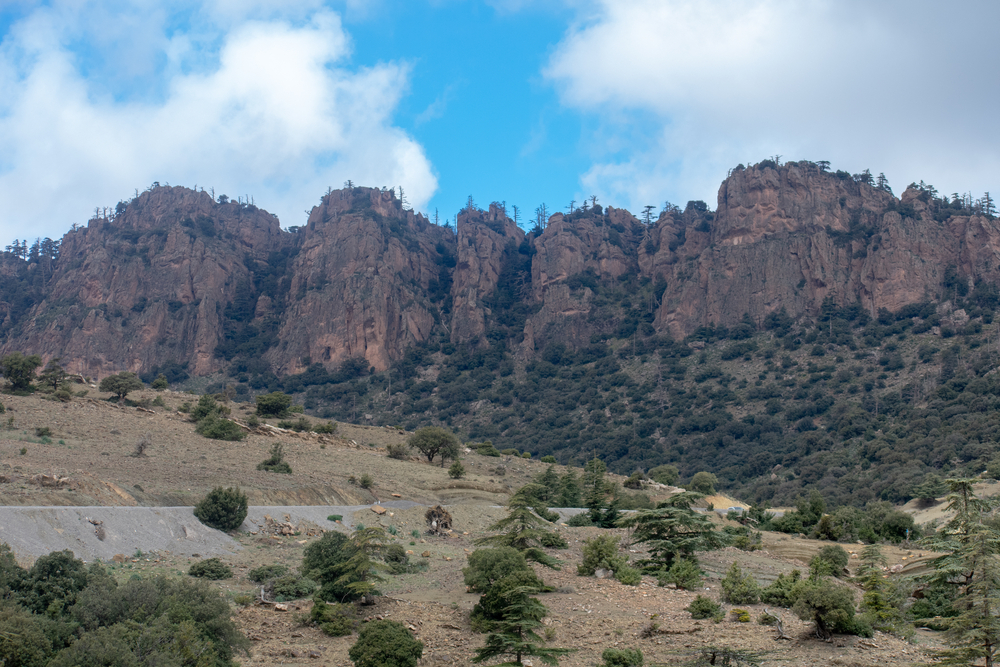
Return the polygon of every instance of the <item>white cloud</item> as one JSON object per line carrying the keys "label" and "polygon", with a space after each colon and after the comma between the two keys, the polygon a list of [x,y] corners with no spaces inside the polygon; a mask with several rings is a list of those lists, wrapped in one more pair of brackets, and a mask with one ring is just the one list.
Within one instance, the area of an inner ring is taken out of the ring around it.
{"label": "white cloud", "polygon": [[944,189],[999,190],[1000,148],[990,137],[1000,93],[993,84],[1000,48],[990,31],[1000,18],[1000,6],[993,2],[969,2],[946,6],[926,0],[877,3],[823,0],[600,0],[569,30],[555,50],[543,74],[556,85],[564,104],[597,116],[600,124],[593,165],[582,178],[582,186],[634,206],[670,198],[704,198],[714,205],[716,188],[729,167],[781,153],[785,159],[829,159],[837,169],[884,171],[898,192],[910,181],[923,179]]}
{"label": "white cloud", "polygon": [[73,222],[84,223],[95,206],[110,205],[155,181],[215,188],[216,194],[253,195],[257,204],[277,214],[284,226],[304,223],[305,213],[328,187],[350,179],[360,184],[405,186],[409,200],[418,208],[424,205],[438,186],[422,147],[392,124],[392,115],[407,87],[408,67],[392,63],[350,70],[341,63],[349,53],[349,40],[336,14],[319,10],[300,23],[271,18],[266,1],[253,4],[269,21],[237,21],[217,34],[218,52],[210,57],[196,50],[213,36],[161,32],[155,56],[164,62],[156,94],[126,100],[85,77],[80,71],[81,51],[69,48],[64,16],[42,9],[10,33],[0,48],[0,83],[5,93],[0,109],[0,234],[5,238],[61,235]]}

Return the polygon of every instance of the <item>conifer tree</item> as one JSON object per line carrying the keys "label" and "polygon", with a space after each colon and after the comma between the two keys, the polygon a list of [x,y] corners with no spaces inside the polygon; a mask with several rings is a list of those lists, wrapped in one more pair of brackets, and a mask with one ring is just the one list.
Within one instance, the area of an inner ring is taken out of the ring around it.
{"label": "conifer tree", "polygon": [[547,615],[547,608],[535,598],[529,596],[538,590],[526,585],[513,590],[509,596],[510,603],[504,610],[503,619],[495,623],[493,630],[487,637],[485,646],[476,650],[476,657],[471,660],[475,663],[481,663],[499,657],[509,656],[513,659],[501,664],[506,665],[523,665],[523,657],[535,657],[542,663],[548,665],[557,665],[559,656],[569,654],[569,649],[545,647],[541,645],[543,641],[535,630],[541,626],[541,619]]}
{"label": "conifer tree", "polygon": [[717,549],[723,545],[722,537],[708,517],[691,509],[691,505],[701,494],[686,492],[675,495],[652,510],[642,510],[619,519],[616,525],[633,529],[632,544],[646,544],[650,556],[639,564],[648,570],[668,570],[678,558],[694,559],[693,552]]}
{"label": "conifer tree", "polygon": [[531,488],[538,486],[529,484],[510,497],[508,504],[508,515],[489,526],[487,530],[498,534],[478,539],[475,542],[477,546],[510,547],[517,549],[527,559],[557,570],[561,568],[560,561],[546,554],[542,548],[547,535],[551,532],[542,527],[548,523],[533,511],[532,506],[536,501]]}

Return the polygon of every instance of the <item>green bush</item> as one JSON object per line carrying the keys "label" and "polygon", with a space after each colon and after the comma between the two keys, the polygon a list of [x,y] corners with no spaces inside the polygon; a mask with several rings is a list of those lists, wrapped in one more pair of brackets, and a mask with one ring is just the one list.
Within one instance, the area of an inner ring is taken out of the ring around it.
{"label": "green bush", "polygon": [[738,563],[734,561],[726,576],[721,582],[722,590],[722,599],[731,604],[755,604],[760,601],[761,591],[755,579],[749,573],[744,574]]}
{"label": "green bush", "polygon": [[520,457],[520,453],[517,449],[511,448],[501,450],[500,454],[511,456]]}
{"label": "green bush", "polygon": [[194,507],[194,515],[204,524],[223,531],[230,531],[238,529],[246,518],[248,511],[248,500],[246,494],[242,493],[239,488],[228,488],[216,487],[201,501]]}
{"label": "green bush", "polygon": [[843,548],[838,545],[828,545],[823,547],[820,551],[810,562],[810,571],[815,576],[829,576],[842,577],[849,561],[849,555]]}
{"label": "green bush", "polygon": [[807,581],[800,585],[796,601],[792,609],[801,620],[815,621],[818,635],[828,639],[834,632],[869,637],[873,634],[872,627],[862,620],[855,618],[854,596],[846,586],[835,583],[830,580],[820,580],[818,581]]}
{"label": "green bush", "polygon": [[289,413],[292,401],[291,397],[281,392],[276,391],[268,394],[262,395],[256,397],[256,415],[263,417],[275,417],[280,418],[285,416]]}
{"label": "green bush", "polygon": [[232,577],[232,570],[218,558],[211,558],[202,560],[191,565],[187,573],[192,576],[213,580],[227,579]]}
{"label": "green bush", "polygon": [[594,576],[597,569],[605,569],[617,573],[618,570],[627,566],[627,559],[618,553],[618,549],[620,538],[607,535],[601,535],[585,541],[583,549],[583,559],[577,568],[577,575],[582,576]]}
{"label": "green bush", "polygon": [[480,632],[492,630],[496,623],[503,620],[505,610],[513,604],[526,601],[529,596],[542,589],[538,586],[538,578],[533,571],[517,571],[502,577],[489,587],[474,606],[470,618],[473,629]]}
{"label": "green bush", "polygon": [[315,624],[326,634],[335,637],[351,635],[359,624],[354,612],[354,607],[348,604],[328,603],[317,597],[310,612],[309,619]]}
{"label": "green bush", "polygon": [[801,573],[797,569],[788,574],[779,574],[776,580],[761,591],[761,602],[772,605],[788,608],[792,607],[795,603],[797,586],[801,579]]}
{"label": "green bush", "polygon": [[679,477],[679,470],[673,465],[666,464],[652,468],[648,473],[648,477],[653,480],[664,485],[673,486],[677,481]]}
{"label": "green bush", "polygon": [[312,426],[310,421],[303,417],[299,417],[296,421],[284,420],[278,422],[277,426],[282,429],[291,430],[295,432],[307,432],[311,430]]}
{"label": "green bush", "polygon": [[626,565],[619,568],[615,573],[615,578],[624,585],[636,586],[640,584],[642,580],[642,572],[637,568]]}
{"label": "green bush", "polygon": [[161,373],[155,378],[151,384],[151,388],[158,391],[163,390],[169,388],[169,383],[165,375]]}
{"label": "green bush", "polygon": [[295,574],[287,574],[272,580],[265,588],[276,600],[291,600],[304,598],[313,594],[319,586],[316,582],[311,579]]}
{"label": "green bush", "polygon": [[751,616],[749,612],[745,609],[739,608],[735,608],[730,611],[730,613],[732,620],[742,623],[747,623],[751,621]]}
{"label": "green bush", "polygon": [[134,373],[128,372],[123,372],[106,377],[99,383],[99,391],[115,394],[119,400],[123,400],[130,392],[142,389],[144,386],[142,382]]}
{"label": "green bush", "polygon": [[279,443],[275,443],[270,450],[270,457],[257,465],[256,469],[260,471],[265,471],[284,474],[291,474],[292,470],[289,464],[283,458],[283,446]]}
{"label": "green bush", "polygon": [[543,463],[554,464],[555,464],[556,460],[554,456],[550,455],[546,455],[539,460]]}
{"label": "green bush", "polygon": [[52,437],[52,431],[50,427],[35,427],[34,432],[36,437]]}
{"label": "green bush", "polygon": [[703,471],[695,474],[688,486],[691,491],[710,495],[715,493],[715,486],[718,482],[717,477],[709,472]]}
{"label": "green bush", "polygon": [[[526,573],[534,573],[533,569],[529,566],[523,554],[512,547],[498,547],[478,549],[469,554],[467,567],[463,568],[464,582],[470,592],[483,594],[495,583],[508,575],[519,572]],[[544,587],[543,582],[536,577],[531,584],[540,589]]]}
{"label": "green bush", "polygon": [[461,479],[465,474],[465,469],[461,462],[455,460],[449,468],[448,472],[449,476],[453,479]]}
{"label": "green bush", "polygon": [[356,667],[415,667],[422,655],[423,643],[415,639],[404,625],[395,621],[378,620],[366,623],[359,633],[358,640],[349,650],[349,656]]}
{"label": "green bush", "polygon": [[588,513],[586,511],[573,516],[567,520],[566,524],[571,527],[588,527],[594,525]]}
{"label": "green bush", "polygon": [[608,648],[603,651],[602,656],[603,664],[598,667],[643,667],[644,663],[644,657],[640,649]]}
{"label": "green bush", "polygon": [[374,480],[370,474],[364,473],[358,480],[357,485],[364,489],[371,489],[375,484]]}
{"label": "green bush", "polygon": [[702,582],[701,570],[697,561],[693,558],[676,558],[669,570],[661,571],[658,575],[658,583],[661,587],[667,584],[673,584],[680,589],[691,591],[701,588]]}
{"label": "green bush", "polygon": [[241,427],[230,420],[210,415],[201,419],[196,426],[196,432],[205,437],[211,439],[227,441],[240,441],[245,437],[245,433]]}
{"label": "green bush", "polygon": [[265,583],[271,579],[275,579],[284,575],[288,572],[288,567],[280,564],[274,564],[257,567],[249,571],[247,575],[250,580],[257,583]]}
{"label": "green bush", "polygon": [[312,427],[312,431],[318,434],[331,434],[335,433],[337,429],[337,425],[333,422],[329,422],[325,424],[317,424]]}
{"label": "green bush", "polygon": [[718,619],[722,617],[722,609],[721,605],[710,598],[699,594],[685,609],[691,614],[692,618],[697,620],[706,619]]}
{"label": "green bush", "polygon": [[403,460],[407,458],[409,454],[409,446],[405,444],[395,443],[390,443],[386,448],[388,457],[397,460]]}
{"label": "green bush", "polygon": [[335,522],[341,521],[343,518],[343,516],[338,514],[333,514],[335,515],[329,515],[327,518],[328,521]]}

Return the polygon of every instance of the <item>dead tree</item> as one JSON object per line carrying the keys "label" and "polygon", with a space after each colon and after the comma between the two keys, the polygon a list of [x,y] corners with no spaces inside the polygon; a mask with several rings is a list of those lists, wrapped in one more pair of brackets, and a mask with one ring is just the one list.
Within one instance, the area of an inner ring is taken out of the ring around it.
{"label": "dead tree", "polygon": [[429,527],[429,533],[434,534],[439,534],[446,531],[450,531],[452,527],[452,518],[449,512],[440,505],[437,505],[427,510],[425,517],[427,523]]}

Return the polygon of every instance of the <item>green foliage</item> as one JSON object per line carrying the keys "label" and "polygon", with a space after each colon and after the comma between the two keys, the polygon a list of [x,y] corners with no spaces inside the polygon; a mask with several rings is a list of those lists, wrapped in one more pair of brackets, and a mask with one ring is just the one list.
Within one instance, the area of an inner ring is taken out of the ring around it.
{"label": "green foliage", "polygon": [[688,492],[675,495],[652,510],[641,510],[618,519],[617,526],[632,528],[632,544],[646,544],[649,556],[639,564],[650,571],[669,570],[677,558],[691,558],[696,551],[705,551],[720,548],[723,544],[723,539],[708,517],[691,509],[691,504],[700,496]]}
{"label": "green foliage", "polygon": [[664,586],[668,584],[674,584],[677,588],[689,591],[700,589],[702,585],[702,574],[698,562],[694,557],[676,559],[668,570],[661,570],[657,575],[659,585]]}
{"label": "green foliage", "polygon": [[169,388],[169,382],[164,374],[160,373],[153,381],[151,384],[151,388],[158,391],[164,390]]}
{"label": "green foliage", "polygon": [[310,612],[310,621],[318,626],[325,634],[336,637],[345,636],[352,634],[360,624],[355,613],[355,608],[351,605],[336,603],[329,603],[317,596]]}
{"label": "green foliage", "polygon": [[738,563],[734,561],[726,575],[721,582],[723,600],[732,604],[756,604],[760,600],[761,590],[756,581],[750,573],[744,574]]}
{"label": "green foliage", "polygon": [[540,460],[542,463],[548,463],[552,464],[556,463],[556,460],[554,456],[550,455],[545,455],[547,456],[543,456]]}
{"label": "green foliage", "polygon": [[706,495],[711,495],[715,493],[715,486],[718,482],[717,476],[709,472],[703,471],[695,474],[688,486],[689,490],[698,493]]}
{"label": "green foliage", "polygon": [[[502,546],[493,548],[477,549],[468,556],[468,566],[463,568],[464,582],[470,592],[484,593],[499,580],[511,574],[518,573],[535,574],[522,553],[511,547]],[[544,587],[543,582],[535,576],[532,584],[541,591]]]}
{"label": "green foliage", "polygon": [[112,393],[120,400],[124,400],[129,392],[142,389],[144,386],[142,382],[134,373],[125,371],[114,375],[108,376],[101,380],[99,387],[99,391]]}
{"label": "green foliage", "polygon": [[598,667],[643,667],[644,663],[644,657],[640,649],[612,648],[607,648],[602,653],[603,664]]}
{"label": "green foliage", "polygon": [[717,619],[722,618],[723,614],[721,605],[710,598],[699,594],[685,609],[691,614],[692,618],[697,620],[708,619]]}
{"label": "green foliage", "polygon": [[442,468],[447,459],[457,459],[459,448],[459,442],[456,436],[451,432],[439,427],[425,427],[415,431],[408,441],[409,447],[418,449],[431,463],[436,456],[440,456]]}
{"label": "green foliage", "polygon": [[627,565],[620,568],[615,572],[615,578],[624,585],[636,586],[640,584],[642,580],[642,570]]}
{"label": "green foliage", "polygon": [[810,572],[813,577],[832,576],[839,578],[843,576],[849,561],[849,553],[838,545],[827,545],[822,548],[817,555],[813,557],[810,562]]}
{"label": "green foliage", "polygon": [[245,519],[248,512],[248,500],[246,494],[240,491],[239,487],[215,487],[207,496],[194,507],[194,514],[202,523],[222,531],[232,531],[238,529]]}
{"label": "green foliage", "polygon": [[306,577],[295,574],[287,574],[270,580],[264,588],[275,600],[281,601],[299,599],[311,596],[318,589],[318,583]]}
{"label": "green foliage", "polygon": [[23,392],[32,390],[32,382],[35,378],[35,371],[43,362],[39,355],[26,356],[19,352],[13,352],[0,359],[0,371],[9,383],[8,389],[12,392]]}
{"label": "green foliage", "polygon": [[801,575],[800,571],[796,569],[789,574],[782,573],[768,586],[761,591],[761,602],[765,604],[774,605],[787,608],[791,607],[795,604],[797,586],[801,579]]}
{"label": "green foliage", "polygon": [[261,417],[284,417],[289,413],[289,409],[292,401],[291,397],[281,392],[276,391],[267,394],[256,396],[256,414]]}
{"label": "green foliage", "polygon": [[356,667],[415,667],[423,652],[423,643],[415,639],[408,629],[402,623],[386,620],[376,620],[365,624],[359,633],[357,642],[349,649],[349,656]]}
{"label": "green foliage", "polygon": [[265,583],[271,579],[275,579],[284,575],[288,572],[288,567],[280,564],[273,564],[258,567],[250,570],[247,574],[248,580],[258,583]]}
{"label": "green foliage", "polygon": [[310,544],[305,548],[301,573],[320,584],[319,598],[326,601],[345,602],[368,599],[378,594],[377,584],[385,579],[379,573],[389,570],[389,566],[380,560],[385,546],[385,533],[379,527],[367,528],[359,525],[350,537],[338,532],[326,532],[321,539]]}
{"label": "green foliage", "polygon": [[461,462],[455,460],[449,468],[448,473],[449,477],[453,479],[461,479],[465,474],[465,469]]}
{"label": "green foliage", "polygon": [[508,502],[508,515],[487,527],[487,531],[497,534],[475,540],[475,544],[481,546],[504,546],[511,547],[521,552],[525,558],[554,569],[560,569],[560,562],[543,551],[551,532],[544,528],[548,522],[538,516],[531,507],[538,502],[534,495],[534,485],[528,484],[513,495]]}
{"label": "green foliage", "polygon": [[337,424],[332,422],[328,422],[324,424],[316,424],[312,426],[312,432],[319,434],[332,434],[336,432],[337,428]]}
{"label": "green foliage", "polygon": [[369,473],[364,473],[359,477],[357,482],[359,487],[366,489],[371,489],[375,484],[373,477]]}
{"label": "green foliage", "polygon": [[263,461],[257,465],[257,470],[286,474],[291,474],[292,470],[288,462],[283,459],[283,446],[279,443],[275,443],[271,448],[269,458]]}
{"label": "green foliage", "polygon": [[627,558],[619,554],[619,544],[620,538],[607,535],[601,535],[585,541],[583,549],[583,559],[577,568],[577,575],[582,576],[594,576],[597,569],[609,570],[615,573],[629,564]]}
{"label": "green foliage", "polygon": [[652,468],[648,473],[648,477],[653,480],[661,484],[672,486],[676,483],[680,476],[677,467],[669,464],[665,464]]}
{"label": "green foliage", "polygon": [[211,580],[217,580],[231,578],[233,573],[230,567],[225,564],[218,558],[209,558],[197,562],[191,565],[188,571],[189,576],[204,578]]}
{"label": "green foliage", "polygon": [[391,443],[386,446],[387,452],[387,456],[392,459],[403,460],[407,458],[409,454],[409,446],[405,444]]}
{"label": "green foliage", "polygon": [[751,620],[751,616],[749,612],[745,609],[739,608],[735,608],[730,611],[731,619],[741,623],[749,623]]}
{"label": "green foliage", "polygon": [[847,587],[829,580],[806,580],[799,585],[795,602],[791,610],[801,619],[815,622],[817,635],[827,640],[833,633],[854,634],[862,636],[872,636],[872,629],[864,621],[855,618],[854,597]]}
{"label": "green foliage", "polygon": [[494,619],[489,625],[490,632],[483,647],[477,650],[472,662],[479,663],[505,656],[513,657],[511,664],[522,664],[522,656],[537,657],[542,664],[557,665],[559,656],[567,654],[569,650],[541,646],[542,639],[535,630],[541,626],[541,619],[547,615],[547,609],[537,599],[529,596],[538,591],[529,585],[516,585],[519,575],[510,575],[499,582],[480,600],[481,605],[497,588],[502,590],[493,603]]}
{"label": "green foliage", "polygon": [[582,490],[586,507],[592,524],[600,527],[609,528],[613,526],[618,517],[618,509],[614,497],[615,488],[605,480],[606,466],[601,460],[596,457],[586,463],[582,483]]}

